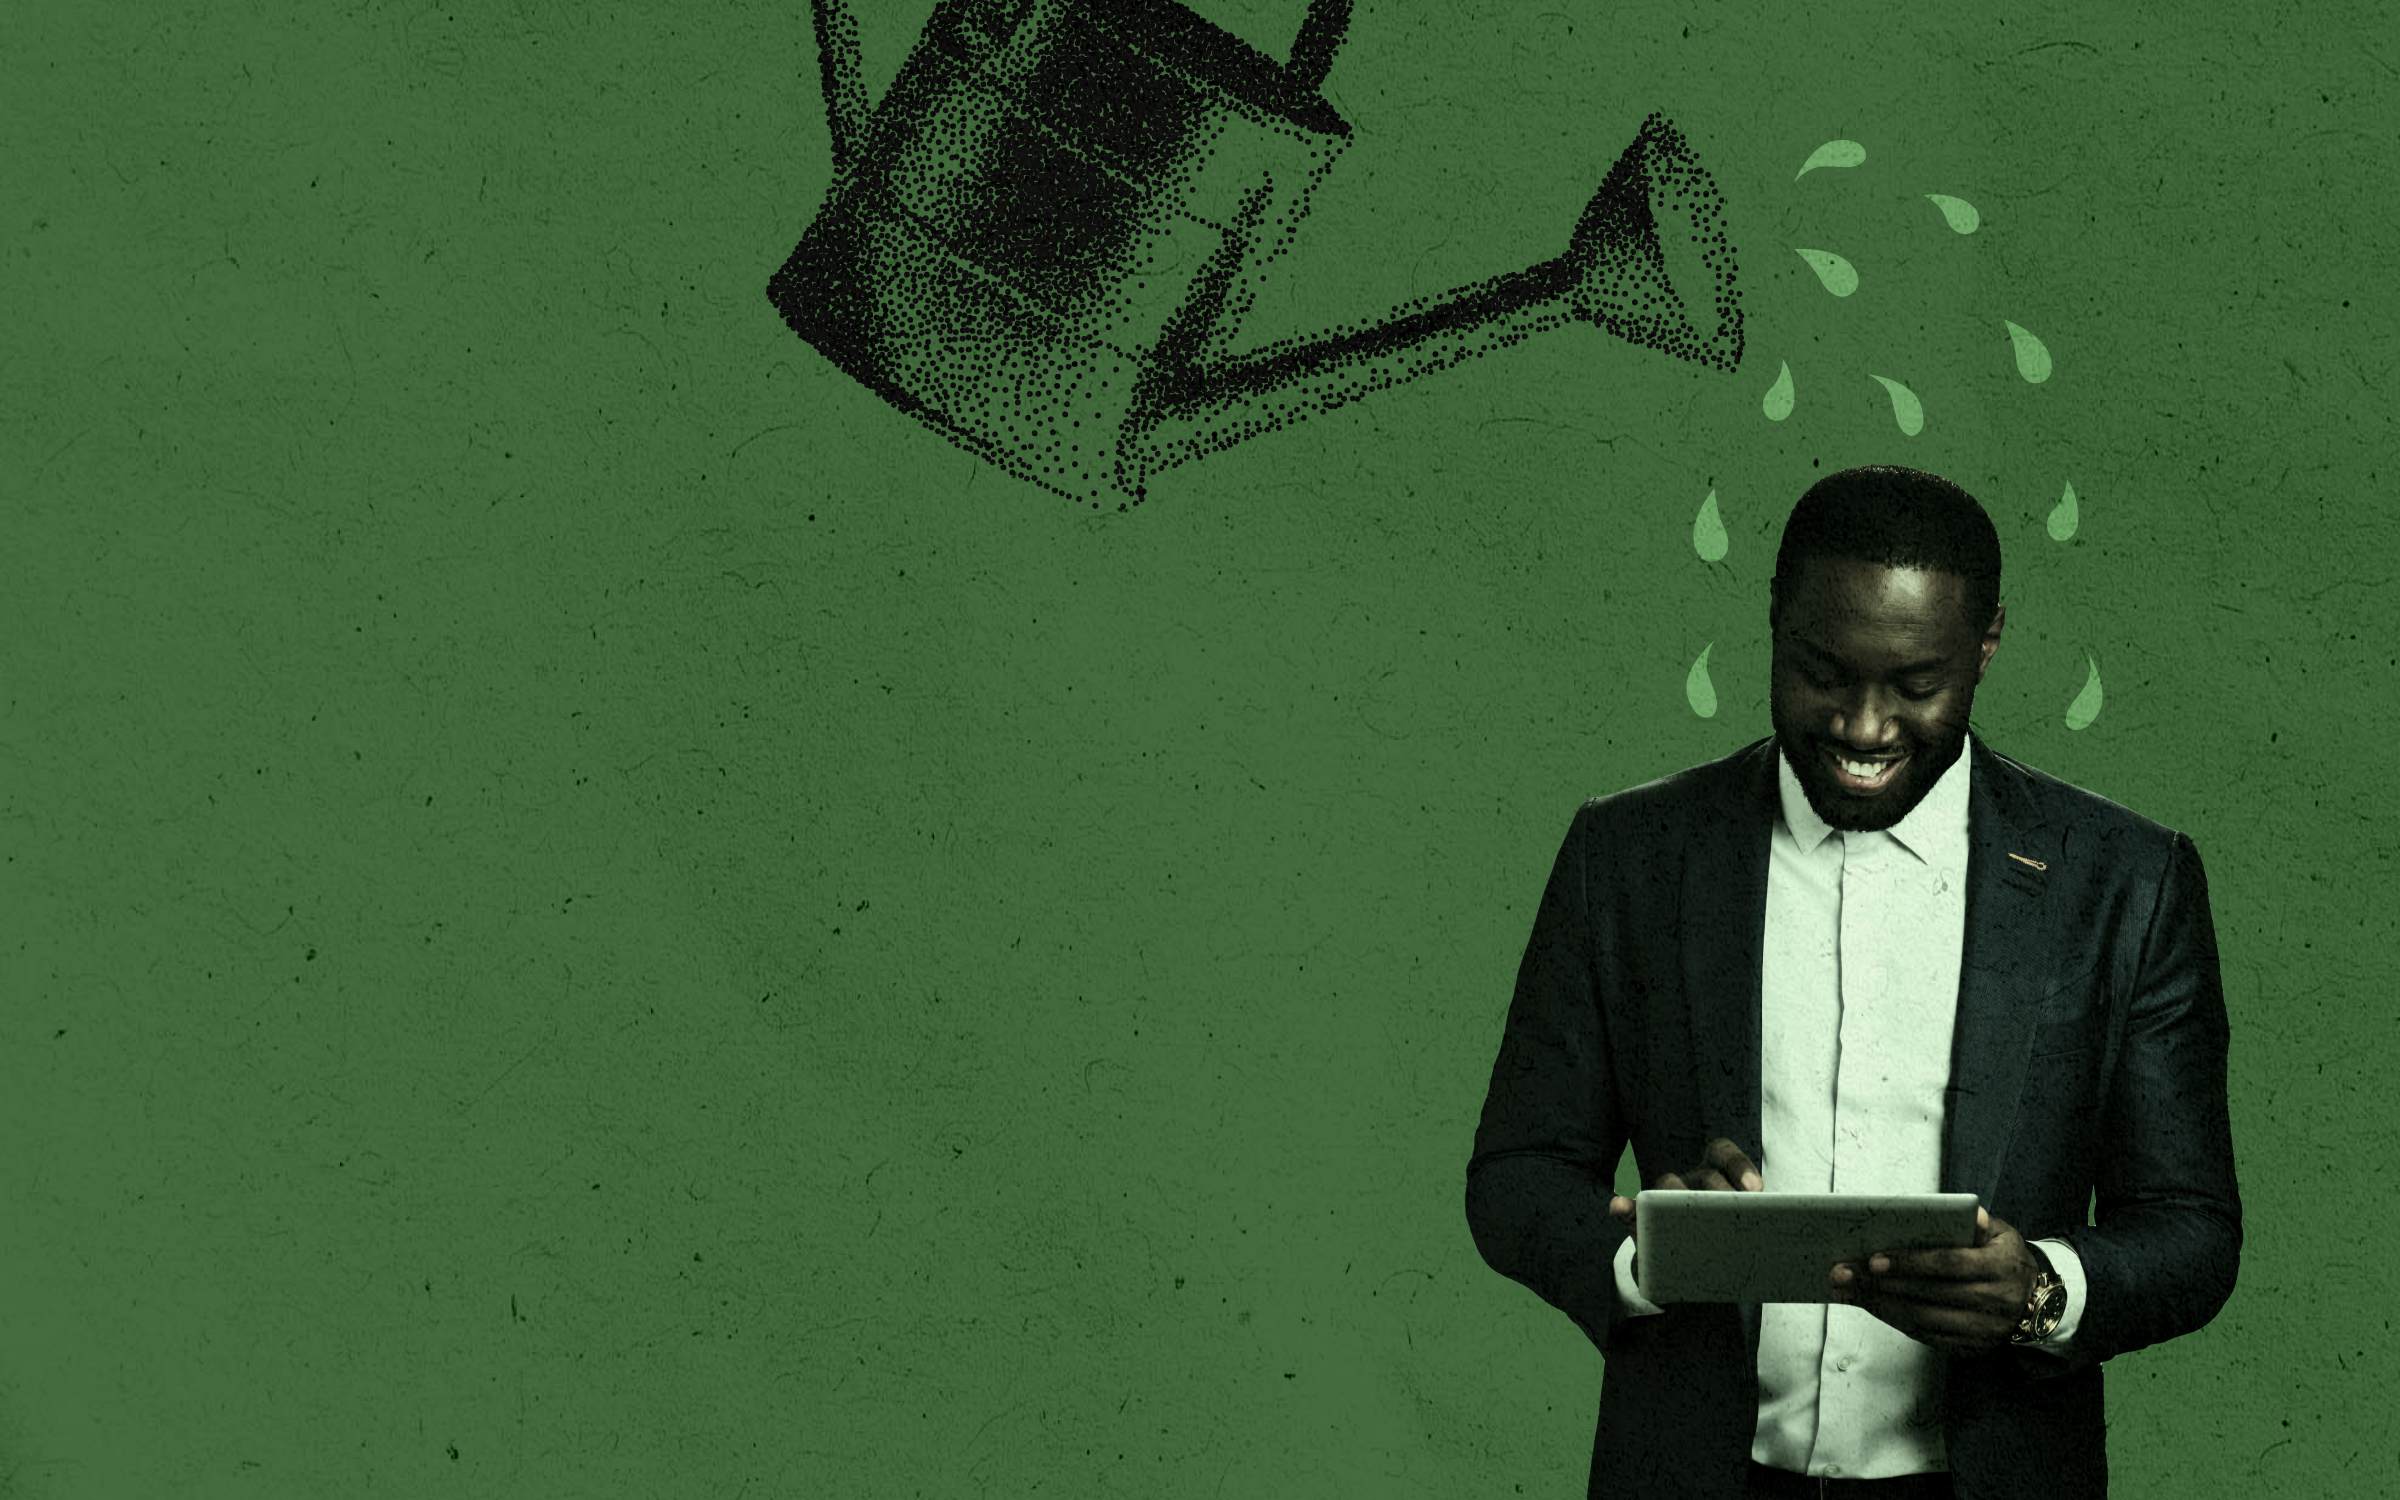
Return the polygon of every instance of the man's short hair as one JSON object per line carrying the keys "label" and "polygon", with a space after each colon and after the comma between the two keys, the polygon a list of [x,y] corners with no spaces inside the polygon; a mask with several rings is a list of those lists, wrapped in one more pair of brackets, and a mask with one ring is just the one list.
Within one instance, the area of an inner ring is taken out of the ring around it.
{"label": "man's short hair", "polygon": [[1779,601],[1796,581],[1802,564],[1810,558],[1841,558],[1883,566],[1939,570],[1965,578],[1971,627],[1980,635],[1998,607],[2003,560],[1996,531],[1984,508],[1963,488],[1937,475],[1897,466],[1863,466],[1824,476],[1802,496],[1786,522],[1776,560],[1773,596]]}

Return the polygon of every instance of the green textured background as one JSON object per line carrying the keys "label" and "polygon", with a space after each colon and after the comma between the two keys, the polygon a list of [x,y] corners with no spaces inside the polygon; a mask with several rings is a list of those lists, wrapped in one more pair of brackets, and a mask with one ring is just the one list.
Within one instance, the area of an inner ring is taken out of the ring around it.
{"label": "green textured background", "polygon": [[[2008,547],[2011,625],[1978,714],[1995,746],[2192,833],[2209,861],[2233,1023],[2232,1102],[2251,1232],[2240,1290],[2207,1331],[2109,1367],[2119,1494],[2370,1494],[2399,1455],[2383,1172],[2392,1155],[2394,584],[2394,39],[2370,5],[2083,8],[1695,8],[1694,14],[1365,2],[1330,88],[1358,135],[1254,329],[1300,331],[1554,253],[1599,174],[1653,106],[1683,123],[1730,198],[1750,312],[1749,361],[1725,378],[1585,334],[1550,338],[1164,476],[1139,511],[1095,515],[974,461],[855,386],[782,328],[762,294],[829,176],[805,6],[18,6],[0,70],[0,483],[6,491],[0,624],[0,1495],[1577,1495],[1602,1366],[1569,1322],[1479,1263],[1461,1218],[1461,1169],[1532,901],[1576,801],[1724,752],[1766,730],[1764,585],[1781,514],[1819,468],[1894,458],[1954,474],[1985,498]],[[1280,54],[1302,0],[1195,0],[1202,12]],[[880,89],[929,7],[868,6],[867,75]],[[2014,376],[2000,318],[2045,337],[2058,373],[2038,388]],[[1789,246],[1841,250],[1864,286],[1833,302]],[[1929,424],[1902,440],[1868,371],[1911,383]],[[1701,564],[1688,527],[1715,488],[1734,550]],[[1686,709],[1684,669],[1711,642],[1720,714]],[[2062,726],[2090,656],[2109,690],[2097,725]],[[1791,174],[1832,136],[1866,143],[1864,169]],[[1956,238],[1918,193],[1975,201],[1984,229]],[[1758,398],[1788,358],[1800,407],[1770,426]],[[2071,481],[2084,524],[2060,546],[2041,519]]]}

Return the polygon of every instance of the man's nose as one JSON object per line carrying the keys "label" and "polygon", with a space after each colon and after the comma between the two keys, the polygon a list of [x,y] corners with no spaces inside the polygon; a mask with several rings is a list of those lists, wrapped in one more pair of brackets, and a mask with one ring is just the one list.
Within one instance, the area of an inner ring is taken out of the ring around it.
{"label": "man's nose", "polygon": [[1834,736],[1855,748],[1868,751],[1880,750],[1897,741],[1897,724],[1890,695],[1874,685],[1856,689],[1837,706],[1831,727]]}

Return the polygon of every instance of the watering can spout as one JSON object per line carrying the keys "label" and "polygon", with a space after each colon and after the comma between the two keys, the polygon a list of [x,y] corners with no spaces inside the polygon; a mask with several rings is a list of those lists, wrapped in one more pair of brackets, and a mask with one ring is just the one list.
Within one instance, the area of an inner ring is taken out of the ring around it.
{"label": "watering can spout", "polygon": [[1723,231],[1723,199],[1676,127],[1654,113],[1587,203],[1562,255],[1395,309],[1377,319],[1231,356],[1221,352],[1227,302],[1243,258],[1246,229],[1235,226],[1171,329],[1141,403],[1147,417],[1137,463],[1145,476],[1544,332],[1581,323],[1661,353],[1730,373],[1742,354],[1742,322],[1731,247]]}

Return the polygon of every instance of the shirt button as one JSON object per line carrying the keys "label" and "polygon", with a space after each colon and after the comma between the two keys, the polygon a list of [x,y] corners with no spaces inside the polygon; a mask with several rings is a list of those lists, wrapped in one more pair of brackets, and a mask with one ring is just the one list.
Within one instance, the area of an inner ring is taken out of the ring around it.
{"label": "shirt button", "polygon": [[1847,1373],[1851,1368],[1853,1362],[1851,1356],[1843,1356],[1836,1361],[1835,1367],[1837,1371]]}
{"label": "shirt button", "polygon": [[1824,1476],[1830,1478],[1837,1478],[1841,1476],[1842,1471],[1839,1465],[1829,1464],[1825,1467]]}

